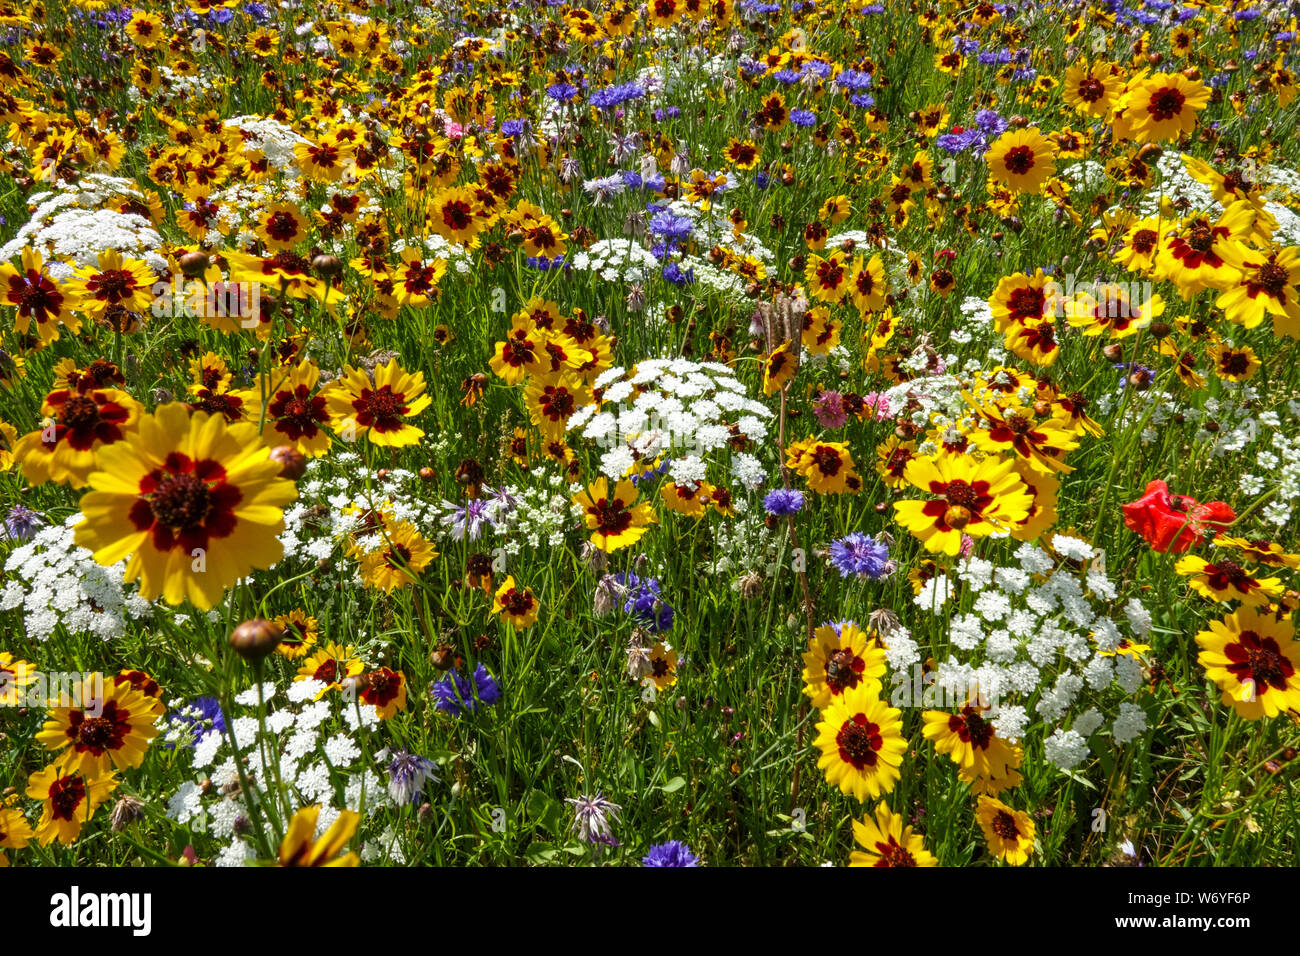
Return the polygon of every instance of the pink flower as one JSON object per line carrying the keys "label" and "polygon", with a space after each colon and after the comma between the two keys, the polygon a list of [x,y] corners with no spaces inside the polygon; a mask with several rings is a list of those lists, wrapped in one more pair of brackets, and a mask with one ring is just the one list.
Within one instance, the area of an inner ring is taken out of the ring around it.
{"label": "pink flower", "polygon": [[823,427],[831,429],[838,429],[844,426],[847,420],[847,415],[843,402],[843,398],[840,392],[832,390],[827,390],[821,392],[814,401],[813,406],[815,415]]}
{"label": "pink flower", "polygon": [[862,400],[865,409],[870,410],[873,414],[874,419],[880,421],[891,419],[891,411],[888,396],[874,392],[870,392],[865,395]]}

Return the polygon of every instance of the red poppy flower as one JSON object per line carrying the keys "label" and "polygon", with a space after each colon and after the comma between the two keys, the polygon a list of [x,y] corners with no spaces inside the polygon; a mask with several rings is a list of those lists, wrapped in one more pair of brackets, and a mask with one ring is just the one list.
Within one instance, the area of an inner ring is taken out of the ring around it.
{"label": "red poppy flower", "polygon": [[1228,526],[1235,518],[1235,513],[1226,503],[1218,501],[1202,504],[1192,497],[1171,494],[1165,482],[1159,480],[1148,483],[1142,497],[1123,506],[1124,519],[1127,527],[1139,534],[1158,552],[1185,553],[1205,532]]}

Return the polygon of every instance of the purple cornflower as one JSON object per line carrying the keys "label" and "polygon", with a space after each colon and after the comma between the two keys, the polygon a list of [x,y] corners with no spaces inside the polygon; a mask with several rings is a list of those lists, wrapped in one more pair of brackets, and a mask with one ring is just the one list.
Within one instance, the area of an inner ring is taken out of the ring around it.
{"label": "purple cornflower", "polygon": [[786,516],[796,514],[804,505],[804,496],[802,492],[796,489],[777,488],[770,492],[764,497],[763,504],[768,513],[775,516]]}
{"label": "purple cornflower", "polygon": [[644,90],[635,81],[622,84],[618,84],[594,91],[589,96],[589,102],[592,106],[603,109],[609,109],[631,100],[644,96]]}
{"label": "purple cornflower", "polygon": [[835,84],[842,89],[852,92],[862,92],[870,88],[872,83],[872,78],[870,74],[859,70],[849,69],[843,71],[836,77]]}
{"label": "purple cornflower", "polygon": [[674,285],[681,286],[692,284],[695,280],[693,267],[683,271],[677,261],[670,261],[662,268],[662,277],[668,282]]}
{"label": "purple cornflower", "polygon": [[673,840],[665,843],[652,846],[642,861],[644,867],[698,867],[699,861],[686,843]]}
{"label": "purple cornflower", "polygon": [[3,524],[5,535],[13,540],[26,541],[30,539],[44,522],[43,518],[35,512],[23,505],[19,504],[10,509],[5,518]]}
{"label": "purple cornflower", "polygon": [[422,799],[425,783],[430,780],[437,782],[437,775],[433,762],[426,758],[403,750],[399,750],[392,753],[386,768],[389,778],[388,790],[390,795],[397,804],[402,805],[415,803]]}
{"label": "purple cornflower", "polygon": [[790,117],[791,122],[800,127],[810,127],[816,123],[816,115],[812,111],[801,109],[791,110]]}
{"label": "purple cornflower", "polygon": [[575,818],[572,827],[583,841],[594,844],[617,846],[611,827],[611,821],[617,822],[621,806],[606,800],[599,791],[594,797],[566,798],[565,802],[572,804],[575,809]]}
{"label": "purple cornflower", "polygon": [[481,705],[491,706],[501,698],[500,686],[480,662],[473,673],[473,684],[458,670],[452,670],[447,676],[435,683],[431,689],[435,708],[454,717],[458,717],[464,712],[475,713]]}
{"label": "purple cornflower", "polygon": [[832,562],[839,570],[843,577],[855,574],[862,578],[879,579],[887,575],[890,571],[889,550],[887,545],[871,536],[858,532],[853,532],[843,538],[831,543],[829,550]]}
{"label": "purple cornflower", "polygon": [[1009,125],[1008,121],[999,115],[996,111],[989,109],[982,109],[976,113],[975,118],[976,125],[991,137],[998,136],[1005,132]]}
{"label": "purple cornflower", "polygon": [[484,524],[492,528],[493,524],[488,512],[491,502],[488,498],[469,499],[466,506],[459,506],[444,499],[442,505],[450,511],[441,517],[441,523],[450,530],[452,538],[457,541],[463,540],[468,532],[469,541],[477,540],[482,536]]}
{"label": "purple cornflower", "polygon": [[937,137],[936,142],[940,147],[950,154],[957,155],[975,147],[981,151],[986,144],[986,134],[978,128],[971,128],[967,129],[958,127],[954,131]]}

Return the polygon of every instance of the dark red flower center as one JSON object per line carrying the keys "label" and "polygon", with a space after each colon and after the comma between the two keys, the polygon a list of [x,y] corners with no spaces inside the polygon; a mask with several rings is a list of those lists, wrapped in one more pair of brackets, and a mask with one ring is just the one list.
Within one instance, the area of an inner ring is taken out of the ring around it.
{"label": "dark red flower center", "polygon": [[1165,87],[1153,93],[1149,99],[1148,112],[1156,121],[1164,121],[1176,116],[1180,113],[1185,102],[1185,97],[1178,89],[1171,87]]}
{"label": "dark red flower center", "polygon": [[79,776],[68,776],[56,779],[50,786],[49,795],[53,819],[70,820],[77,820],[77,809],[86,797],[86,790],[83,778]]}
{"label": "dark red flower center", "polygon": [[991,828],[997,836],[1005,840],[1013,840],[1018,838],[1019,833],[1014,816],[1005,810],[999,810],[992,821]]}
{"label": "dark red flower center", "polygon": [[1004,164],[1008,171],[1016,175],[1026,175],[1033,167],[1035,163],[1035,155],[1033,149],[1028,146],[1022,145],[1009,149],[1004,158]]}
{"label": "dark red flower center", "polygon": [[879,726],[868,720],[864,714],[859,713],[844,722],[836,737],[836,741],[841,759],[859,770],[875,765],[879,759],[877,752],[883,747],[883,739]]}

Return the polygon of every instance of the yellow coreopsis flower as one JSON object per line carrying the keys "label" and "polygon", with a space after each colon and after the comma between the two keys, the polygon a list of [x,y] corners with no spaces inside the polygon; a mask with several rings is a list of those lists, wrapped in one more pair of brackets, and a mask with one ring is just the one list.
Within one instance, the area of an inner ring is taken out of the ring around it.
{"label": "yellow coreopsis flower", "polygon": [[1209,104],[1211,92],[1209,87],[1199,80],[1191,80],[1180,73],[1155,73],[1137,80],[1131,84],[1123,99],[1130,138],[1145,142],[1158,142],[1176,139],[1195,128],[1197,114]]}
{"label": "yellow coreopsis flower", "polygon": [[979,799],[976,817],[983,831],[990,853],[1012,865],[1020,865],[1026,862],[1034,849],[1035,824],[1029,814],[1012,808],[993,797],[982,795]]}
{"label": "yellow coreopsis flower", "polygon": [[827,442],[810,438],[794,443],[786,449],[786,466],[803,476],[812,490],[822,494],[856,493],[861,487],[861,482],[847,444],[843,442]]}
{"label": "yellow coreopsis flower", "polygon": [[431,543],[423,536],[412,522],[394,520],[385,516],[383,523],[382,541],[373,549],[362,554],[359,559],[361,579],[366,585],[388,593],[411,584],[438,554]]}
{"label": "yellow coreopsis flower", "polygon": [[71,844],[79,838],[83,826],[119,785],[114,773],[89,772],[85,770],[68,770],[57,762],[29,776],[26,796],[43,801],[42,814],[34,831],[37,842],[43,847],[57,839],[60,843]]}
{"label": "yellow coreopsis flower", "polygon": [[899,768],[908,743],[902,735],[901,712],[881,701],[867,683],[846,691],[822,712],[823,720],[817,724],[818,735],[814,743],[822,753],[817,766],[826,772],[827,781],[863,802],[891,791],[901,776]]}
{"label": "yellow coreopsis flower", "polygon": [[142,260],[126,259],[117,251],[109,249],[99,253],[96,266],[85,266],[76,270],[74,277],[68,280],[67,287],[78,299],[77,308],[90,315],[101,316],[116,306],[133,313],[144,313],[150,309],[154,300],[153,287],[156,278],[151,267]]}
{"label": "yellow coreopsis flower", "polygon": [[16,440],[12,453],[15,461],[19,462],[25,478],[34,486],[51,481],[78,489],[86,486],[89,474],[96,468],[96,454],[100,449],[122,441],[136,430],[143,407],[126,392],[112,388],[79,390],[61,389],[48,393],[42,406],[45,417],[42,427]]}
{"label": "yellow coreopsis flower", "polygon": [[868,816],[859,821],[853,819],[852,826],[855,841],[864,849],[851,851],[849,867],[927,867],[938,866],[938,860],[925,849],[921,835],[915,833],[910,825],[905,825],[903,816],[891,812],[883,801],[877,806],[874,817]]}
{"label": "yellow coreopsis flower", "polygon": [[314,838],[320,811],[319,805],[300,809],[294,815],[279,849],[278,860],[280,867],[348,867],[359,866],[360,860],[355,851],[340,855],[357,830],[361,818],[359,813],[349,810],[341,811],[335,821],[319,839]]}
{"label": "yellow coreopsis flower", "polygon": [[803,693],[810,697],[813,706],[821,709],[846,692],[859,686],[866,686],[878,695],[883,688],[880,679],[886,672],[886,655],[878,642],[854,623],[844,622],[838,626],[827,624],[816,629],[809,641],[808,651],[803,654]]}
{"label": "yellow coreopsis flower", "polygon": [[517,587],[514,577],[509,575],[496,592],[493,601],[492,613],[499,615],[518,630],[526,629],[536,622],[540,605],[530,589]]}
{"label": "yellow coreopsis flower", "polygon": [[970,778],[1002,779],[1018,768],[1021,757],[1020,749],[997,736],[994,724],[984,719],[978,707],[968,704],[957,713],[931,710],[923,712],[923,736],[933,742],[937,753],[946,754]]}
{"label": "yellow coreopsis flower", "polygon": [[1017,193],[1037,193],[1056,172],[1054,143],[1036,128],[1007,130],[992,145],[985,157],[989,166],[991,178]]}
{"label": "yellow coreopsis flower", "polygon": [[277,535],[283,530],[283,507],[297,496],[294,484],[280,476],[281,464],[272,460],[253,423],[227,424],[222,416],[190,411],[181,403],[170,403],[140,420],[138,431],[98,451],[98,468],[87,477],[92,490],[81,499],[82,522],[75,528],[75,543],[92,551],[97,562],[108,566],[126,558],[125,581],[140,580],[140,593],[147,601],[162,597],[172,605],[187,599],[204,611],[219,601],[226,587],[247,576],[255,567],[268,567],[280,559],[283,549]]}
{"label": "yellow coreopsis flower", "polygon": [[607,553],[635,544],[658,519],[650,503],[636,503],[640,491],[630,480],[620,480],[611,493],[608,480],[602,476],[589,487],[574,497],[573,501],[582,509],[584,524],[592,534],[591,541],[594,546]]}
{"label": "yellow coreopsis flower", "polygon": [[63,324],[73,333],[80,331],[81,321],[73,312],[80,307],[79,297],[72,289],[55,281],[46,271],[41,253],[27,246],[21,253],[21,269],[8,263],[0,264],[0,304],[16,308],[14,331],[20,334],[26,334],[34,321],[36,325],[35,333],[44,345],[59,338],[58,325]]}
{"label": "yellow coreopsis flower", "polygon": [[347,366],[341,379],[326,390],[324,394],[334,430],[347,441],[354,441],[365,435],[376,445],[396,447],[416,444],[426,433],[409,422],[430,406],[432,400],[425,393],[426,383],[422,372],[409,373],[399,366],[397,359],[393,357],[386,366],[376,366],[372,380],[364,370]]}
{"label": "yellow coreopsis flower", "polygon": [[87,676],[78,686],[70,701],[52,701],[47,720],[35,737],[50,751],[61,751],[58,761],[60,767],[68,771],[84,770],[92,774],[136,767],[141,764],[150,741],[160,732],[154,723],[162,713],[162,705],[155,699],[148,697],[129,683],[112,681],[99,674]]}
{"label": "yellow coreopsis flower", "polygon": [[894,503],[897,521],[922,541],[927,551],[941,552],[954,556],[959,552],[963,533],[977,539],[1000,530],[1008,531],[1027,518],[1033,500],[1020,476],[1014,471],[1014,459],[985,459],[977,462],[969,456],[943,454],[936,458],[913,457],[908,462],[903,475],[908,483],[935,496],[926,501],[904,501]]}
{"label": "yellow coreopsis flower", "polygon": [[1300,712],[1300,644],[1294,640],[1294,626],[1290,620],[1281,620],[1253,609],[1246,608],[1209,623],[1209,630],[1199,632],[1194,639],[1201,650],[1197,660],[1206,670],[1206,675],[1222,691],[1221,702],[1234,708],[1241,717],[1250,721],[1287,712]]}

